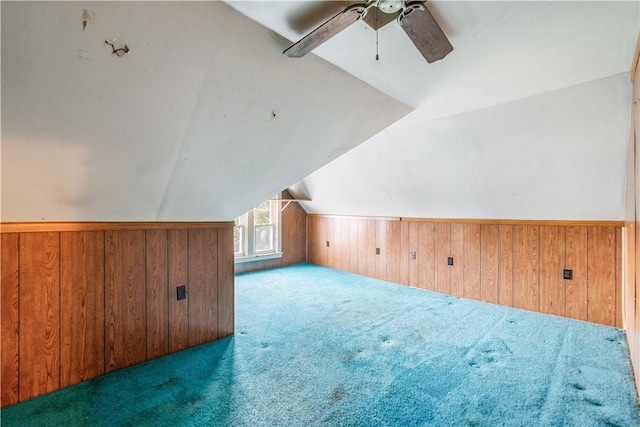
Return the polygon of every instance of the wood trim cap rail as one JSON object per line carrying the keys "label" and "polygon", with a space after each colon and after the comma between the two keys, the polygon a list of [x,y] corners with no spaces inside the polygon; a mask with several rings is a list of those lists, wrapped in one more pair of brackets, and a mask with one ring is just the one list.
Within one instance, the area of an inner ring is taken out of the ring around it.
{"label": "wood trim cap rail", "polygon": [[624,221],[604,220],[546,220],[512,219],[479,219],[457,218],[424,218],[402,217],[348,216],[338,215],[310,214],[307,216],[314,217],[360,219],[412,222],[445,223],[478,224],[501,225],[533,225],[556,226],[593,226],[616,227],[622,227],[625,225]]}
{"label": "wood trim cap rail", "polygon": [[314,214],[308,213],[307,216],[309,217],[330,218],[353,219],[373,220],[396,221],[400,221],[403,219],[399,217],[373,216],[368,216],[346,215],[320,214]]}
{"label": "wood trim cap rail", "polygon": [[0,223],[0,233],[33,232],[54,232],[77,231],[124,230],[141,230],[139,229],[154,230],[192,229],[231,228],[235,225],[233,221],[226,222],[12,222]]}

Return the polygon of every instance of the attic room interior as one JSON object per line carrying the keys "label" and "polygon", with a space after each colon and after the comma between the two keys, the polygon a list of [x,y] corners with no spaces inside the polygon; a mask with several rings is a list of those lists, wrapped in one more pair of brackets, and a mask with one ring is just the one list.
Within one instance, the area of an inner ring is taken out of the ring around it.
{"label": "attic room interior", "polygon": [[639,425],[640,349],[640,256],[637,220],[640,209],[640,64],[640,1],[364,1],[225,1],[193,2],[1,2],[0,418],[5,425]]}

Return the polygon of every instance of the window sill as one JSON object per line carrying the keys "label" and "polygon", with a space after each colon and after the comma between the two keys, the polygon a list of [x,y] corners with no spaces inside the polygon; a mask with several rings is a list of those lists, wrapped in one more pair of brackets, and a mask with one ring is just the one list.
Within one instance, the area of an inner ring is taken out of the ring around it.
{"label": "window sill", "polygon": [[243,257],[239,257],[235,258],[235,263],[238,264],[242,263],[251,262],[279,258],[283,257],[281,252],[274,252],[276,253],[272,253],[261,255],[247,256]]}

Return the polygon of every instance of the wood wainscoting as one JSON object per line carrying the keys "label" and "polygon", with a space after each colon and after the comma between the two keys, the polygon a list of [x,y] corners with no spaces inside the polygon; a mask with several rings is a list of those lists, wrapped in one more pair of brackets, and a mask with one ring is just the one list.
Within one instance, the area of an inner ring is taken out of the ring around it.
{"label": "wood wainscoting", "polygon": [[[3,407],[118,369],[232,334],[234,330],[234,278],[232,222],[218,223],[114,223],[2,224],[1,235],[1,370],[1,402]],[[186,285],[187,299],[177,300],[176,286]]]}
{"label": "wood wainscoting", "polygon": [[640,241],[640,105],[640,36],[639,34],[631,75],[633,86],[632,118],[630,123],[626,175],[625,238],[624,264],[625,268],[624,281],[624,324],[630,351],[631,360],[634,371],[637,390],[640,391]]}
{"label": "wood wainscoting", "polygon": [[[450,295],[613,326],[622,327],[622,223],[609,222],[445,220],[347,217],[319,215],[308,215],[308,261],[312,263]],[[563,269],[572,269],[572,280],[563,279]]]}

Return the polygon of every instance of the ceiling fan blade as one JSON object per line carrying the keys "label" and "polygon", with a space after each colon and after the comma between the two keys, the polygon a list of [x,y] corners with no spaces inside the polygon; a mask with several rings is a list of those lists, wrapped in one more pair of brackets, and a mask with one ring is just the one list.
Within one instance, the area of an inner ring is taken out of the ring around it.
{"label": "ceiling fan blade", "polygon": [[287,21],[290,27],[297,32],[307,34],[319,25],[351,5],[357,0],[341,1],[320,1],[302,2],[300,6],[287,15]]}
{"label": "ceiling fan blade", "polygon": [[367,4],[356,4],[347,8],[334,16],[297,42],[284,51],[283,53],[289,57],[302,57],[329,39],[364,17],[367,10]]}
{"label": "ceiling fan blade", "polygon": [[407,34],[417,48],[429,63],[431,63],[442,59],[454,49],[444,33],[424,4],[421,2],[410,2],[398,17],[398,22]]}

